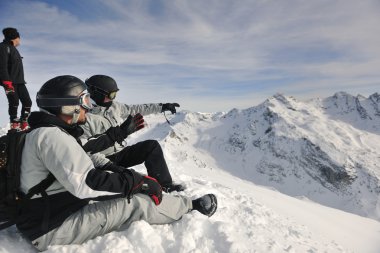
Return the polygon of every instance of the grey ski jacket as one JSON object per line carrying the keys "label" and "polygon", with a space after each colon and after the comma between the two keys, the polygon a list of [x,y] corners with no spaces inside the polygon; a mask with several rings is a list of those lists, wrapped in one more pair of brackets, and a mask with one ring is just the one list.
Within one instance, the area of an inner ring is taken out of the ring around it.
{"label": "grey ski jacket", "polygon": [[[99,106],[95,106],[91,112],[87,114],[87,123],[81,126],[85,133],[80,137],[83,145],[84,145],[92,138],[98,135],[103,134],[111,127],[118,126],[126,120],[129,115],[134,115],[138,113],[145,115],[157,113],[160,113],[162,109],[162,104],[151,104],[129,105],[114,101],[108,109],[104,107]],[[123,146],[116,142],[112,147],[110,147],[99,153],[92,155],[93,162],[98,166],[103,165],[109,161],[105,157],[120,151],[124,148]]]}
{"label": "grey ski jacket", "polygon": [[58,127],[45,127],[34,130],[27,134],[21,162],[21,190],[26,194],[31,187],[36,185],[51,172],[57,180],[47,189],[47,194],[50,195],[68,191],[73,195],[81,199],[94,198],[105,195],[109,195],[116,194],[111,192],[94,190],[85,183],[88,173],[95,168],[91,160],[82,148],[73,137]]}

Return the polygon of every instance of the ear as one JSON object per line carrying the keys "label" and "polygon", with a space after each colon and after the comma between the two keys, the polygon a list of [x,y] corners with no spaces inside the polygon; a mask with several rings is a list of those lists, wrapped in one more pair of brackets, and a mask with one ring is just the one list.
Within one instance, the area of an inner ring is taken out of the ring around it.
{"label": "ear", "polygon": [[80,106],[77,106],[74,111],[74,113],[79,114],[81,110],[80,111]]}

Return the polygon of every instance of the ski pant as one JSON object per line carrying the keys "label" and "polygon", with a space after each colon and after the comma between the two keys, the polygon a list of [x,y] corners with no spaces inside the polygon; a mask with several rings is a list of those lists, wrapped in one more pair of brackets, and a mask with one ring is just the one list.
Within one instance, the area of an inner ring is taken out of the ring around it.
{"label": "ski pant", "polygon": [[128,204],[127,198],[121,198],[97,202],[94,202],[84,207],[67,218],[62,225],[33,241],[33,245],[40,251],[46,250],[48,246],[59,245],[80,244],[94,238],[122,228],[126,228],[134,221],[144,220],[150,224],[168,224],[180,219],[185,214],[192,210],[192,203],[191,199],[183,196],[164,195],[161,204],[156,206],[149,196],[141,194],[135,194]]}
{"label": "ski pant", "polygon": [[144,163],[147,170],[148,175],[156,179],[160,184],[164,186],[172,184],[172,178],[165,160],[162,149],[159,143],[155,140],[146,140],[126,147],[121,151],[106,157],[118,165],[128,168],[139,164]]}
{"label": "ski pant", "polygon": [[21,115],[21,120],[23,120],[27,119],[28,115],[30,114],[32,103],[30,96],[25,84],[14,84],[14,86],[15,92],[9,93],[7,95],[8,103],[9,107],[8,111],[10,119],[11,122],[15,122],[13,121],[17,118],[19,103],[20,100],[22,104]]}

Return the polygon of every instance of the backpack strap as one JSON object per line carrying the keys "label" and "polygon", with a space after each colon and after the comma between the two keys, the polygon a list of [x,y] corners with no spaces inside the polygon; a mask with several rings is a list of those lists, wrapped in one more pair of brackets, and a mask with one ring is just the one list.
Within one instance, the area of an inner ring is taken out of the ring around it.
{"label": "backpack strap", "polygon": [[50,187],[55,181],[56,179],[53,174],[49,172],[48,176],[38,184],[31,188],[28,192],[23,200],[24,203],[30,199],[33,196],[37,194],[41,194],[45,204],[44,216],[43,221],[41,225],[42,229],[42,231],[48,231],[48,227],[50,218],[50,204],[49,200],[48,195],[45,190]]}
{"label": "backpack strap", "polygon": [[25,196],[25,199],[29,199],[33,196],[37,194],[41,194],[46,193],[46,189],[50,187],[54,182],[56,179],[52,173],[50,172],[47,177],[38,184],[31,188]]}

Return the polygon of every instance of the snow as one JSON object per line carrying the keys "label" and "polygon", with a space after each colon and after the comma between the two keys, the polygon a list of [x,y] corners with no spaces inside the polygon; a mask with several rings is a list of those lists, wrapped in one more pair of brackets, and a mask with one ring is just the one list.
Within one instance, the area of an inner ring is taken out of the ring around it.
{"label": "snow", "polygon": [[[343,92],[327,99],[302,102],[277,94],[261,105],[243,110],[233,110],[228,113],[207,114],[184,111],[169,116],[170,126],[162,115],[150,115],[145,117],[148,126],[127,140],[131,144],[146,139],[156,139],[161,143],[174,180],[185,184],[187,189],[179,194],[196,198],[207,193],[215,193],[218,198],[218,210],[210,219],[197,212],[191,212],[175,223],[166,225],[150,225],[143,221],[135,222],[132,226],[96,238],[81,245],[55,246],[49,248],[47,252],[182,252],[340,252],[375,253],[380,252],[379,194],[376,190],[379,184],[379,177],[380,141],[378,120],[374,115],[375,111],[367,110],[367,115],[377,121],[372,123],[359,116],[350,116],[352,104],[345,107],[335,99],[344,99],[344,103],[356,100]],[[342,188],[332,186],[321,178],[311,178],[312,173],[297,167],[303,153],[302,138],[307,139],[326,153],[332,164],[345,164],[347,171],[356,177]],[[0,232],[0,253],[11,252],[37,252],[13,227]],[[137,171],[144,172],[144,166],[136,166]],[[364,98],[360,98],[363,105],[370,102]],[[5,129],[0,129],[0,134],[5,133]]]}

